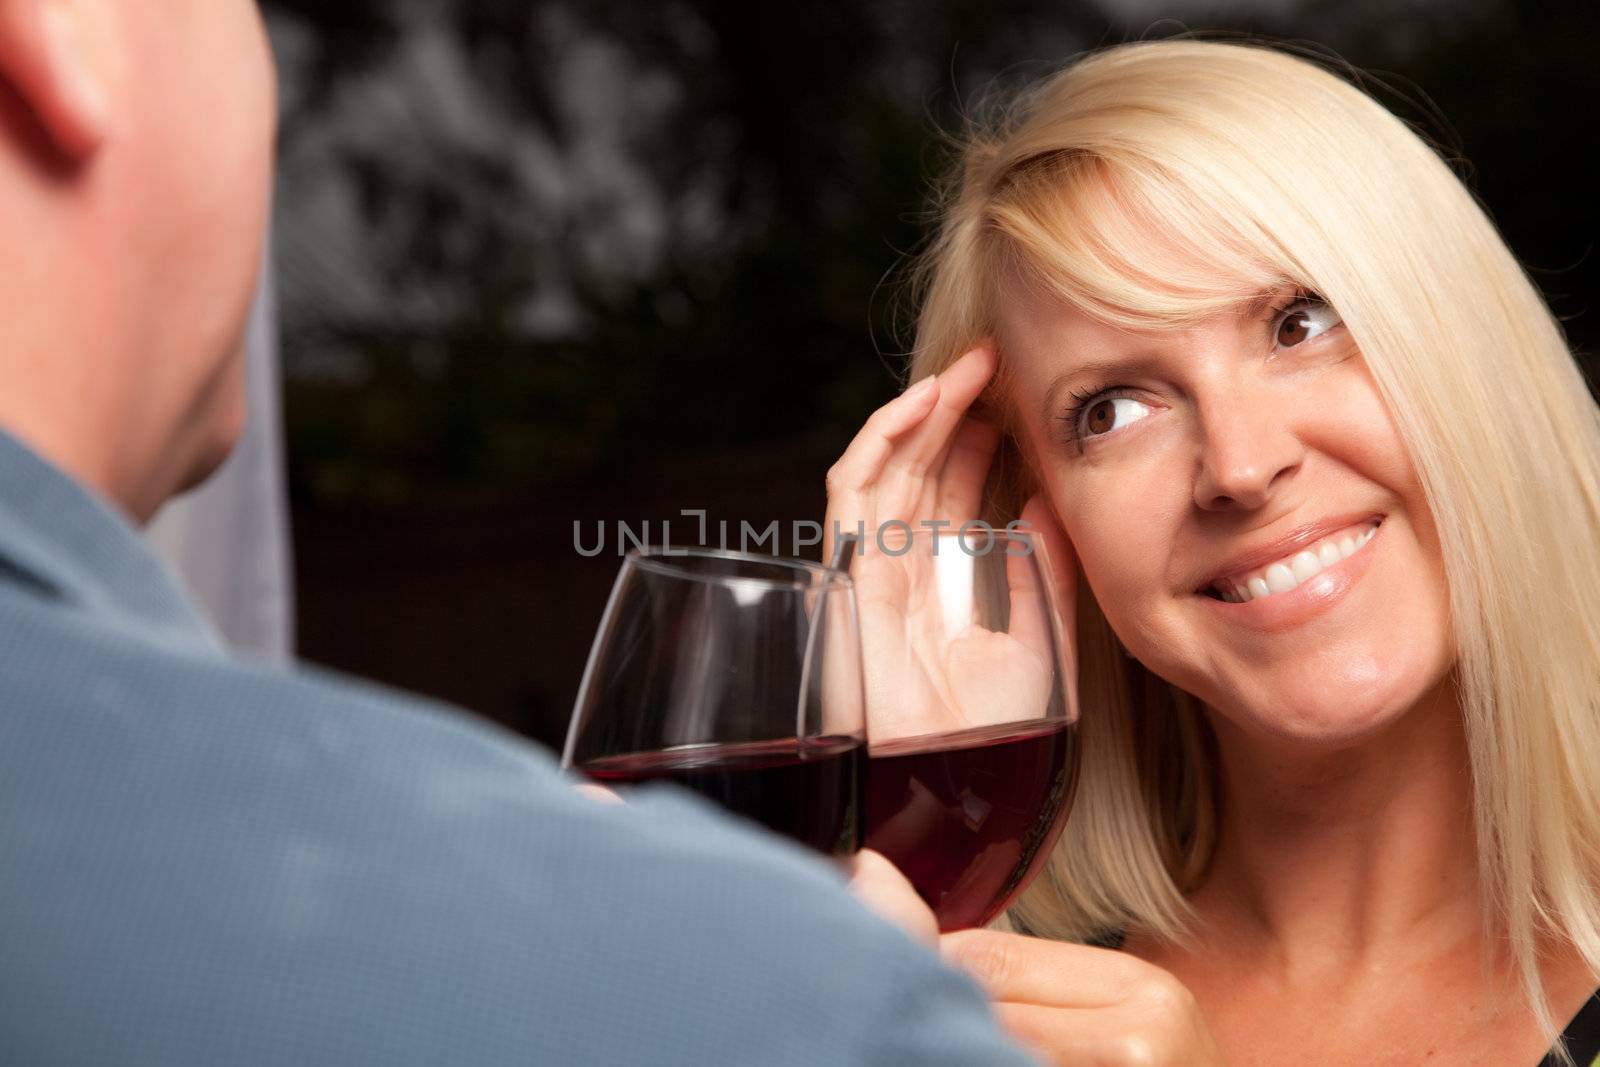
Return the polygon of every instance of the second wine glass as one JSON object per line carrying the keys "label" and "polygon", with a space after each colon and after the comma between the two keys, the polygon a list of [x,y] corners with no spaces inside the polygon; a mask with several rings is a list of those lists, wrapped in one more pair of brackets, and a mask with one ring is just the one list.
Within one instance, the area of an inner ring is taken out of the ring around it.
{"label": "second wine glass", "polygon": [[1076,693],[1066,681],[1074,676],[1066,655],[1044,539],[1024,530],[913,530],[901,523],[864,546],[852,565],[861,620],[869,744],[865,845],[884,853],[910,879],[946,931],[987,924],[1012,902],[1047,859],[1068,813],[1078,769]]}

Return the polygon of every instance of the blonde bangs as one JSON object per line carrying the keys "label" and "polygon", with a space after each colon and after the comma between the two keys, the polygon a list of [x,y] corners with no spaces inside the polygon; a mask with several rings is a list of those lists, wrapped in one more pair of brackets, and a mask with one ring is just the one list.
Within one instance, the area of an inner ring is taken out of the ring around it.
{"label": "blonde bangs", "polygon": [[1294,266],[1201,196],[1152,162],[1115,160],[1078,151],[1033,161],[1012,172],[988,211],[992,239],[1005,243],[998,257],[1010,269],[996,274],[1024,279],[1101,321],[1132,329],[1180,328],[1232,309],[1262,293],[1288,285],[1313,287]]}

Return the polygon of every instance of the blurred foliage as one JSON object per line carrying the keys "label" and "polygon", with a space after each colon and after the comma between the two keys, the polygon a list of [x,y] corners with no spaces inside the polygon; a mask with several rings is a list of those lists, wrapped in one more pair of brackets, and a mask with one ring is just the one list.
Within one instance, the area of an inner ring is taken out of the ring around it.
{"label": "blurred foliage", "polygon": [[[1024,0],[1003,7],[975,0],[762,4],[709,0],[646,4],[624,0],[472,0],[436,6],[395,0],[268,0],[275,36],[292,33],[299,49],[282,121],[285,189],[331,173],[353,190],[363,228],[339,238],[373,244],[382,299],[359,315],[318,314],[313,298],[285,306],[292,487],[298,503],[331,506],[445,500],[611,476],[644,458],[778,439],[835,449],[895,386],[894,287],[879,284],[922,238],[929,180],[945,162],[935,130],[957,126],[962,107],[991,81],[1031,77],[1085,47],[1190,28],[1229,29],[1316,40],[1400,86],[1412,102],[1385,100],[1435,130],[1427,99],[1448,119],[1482,197],[1584,351],[1594,351],[1595,211],[1579,149],[1596,94],[1596,8],[1520,0],[1491,5],[1305,2],[1274,18],[1119,23],[1093,5]],[[467,63],[487,132],[420,120],[395,137],[362,123],[329,124],[353,85],[413,78],[415,68],[394,62],[421,25],[446,36]],[[585,197],[596,171],[582,169],[594,120],[573,85],[621,103],[620,153],[647,185]],[[526,308],[547,291],[560,291],[565,327],[529,328]],[[612,240],[646,199],[657,207],[653,241]],[[552,201],[531,195],[549,171],[567,183]],[[574,74],[583,56],[610,57],[598,76]],[[301,204],[280,196],[279,233]],[[529,146],[545,146],[546,166],[529,169]]]}

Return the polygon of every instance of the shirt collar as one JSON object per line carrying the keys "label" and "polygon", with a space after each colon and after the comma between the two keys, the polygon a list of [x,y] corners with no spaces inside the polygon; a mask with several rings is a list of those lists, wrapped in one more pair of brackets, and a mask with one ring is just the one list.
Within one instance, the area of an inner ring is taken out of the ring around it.
{"label": "shirt collar", "polygon": [[22,585],[41,595],[94,616],[96,620],[169,645],[216,654],[225,651],[220,636],[124,514],[37,454],[18,439],[0,427],[0,584]]}

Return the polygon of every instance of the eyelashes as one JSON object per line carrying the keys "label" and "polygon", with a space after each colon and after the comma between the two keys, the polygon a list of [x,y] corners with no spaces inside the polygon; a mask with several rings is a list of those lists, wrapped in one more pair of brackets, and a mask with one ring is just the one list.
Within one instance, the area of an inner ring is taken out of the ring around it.
{"label": "eyelashes", "polygon": [[1317,333],[1299,339],[1287,347],[1295,347],[1329,331],[1343,321],[1330,304],[1317,294],[1300,289],[1288,302],[1273,310],[1271,317],[1271,334],[1275,344],[1284,326],[1297,319],[1304,321],[1307,317],[1304,309],[1325,312],[1330,321]]}
{"label": "eyelashes", "polygon": [[1105,436],[1105,434],[1088,435],[1083,433],[1081,422],[1083,415],[1092,403],[1125,399],[1132,399],[1120,386],[1081,393],[1074,391],[1069,394],[1073,400],[1061,417],[1069,428],[1069,435],[1080,443],[1089,436]]}
{"label": "eyelashes", "polygon": [[[1333,307],[1317,293],[1301,288],[1264,313],[1260,322],[1274,354],[1298,347],[1323,336],[1343,323]],[[1065,426],[1067,438],[1081,449],[1088,440],[1109,435],[1131,422],[1144,418],[1146,414],[1139,414],[1100,433],[1085,433],[1084,416],[1103,403],[1112,402],[1111,418],[1115,419],[1120,412],[1119,400],[1128,400],[1140,405],[1133,395],[1136,391],[1121,385],[1110,385],[1069,392],[1071,400],[1064,412],[1058,417]],[[1307,330],[1306,335],[1280,347],[1280,332],[1292,321]],[[1322,313],[1320,322],[1312,321],[1314,313]],[[1314,334],[1308,331],[1319,324],[1320,328]]]}

